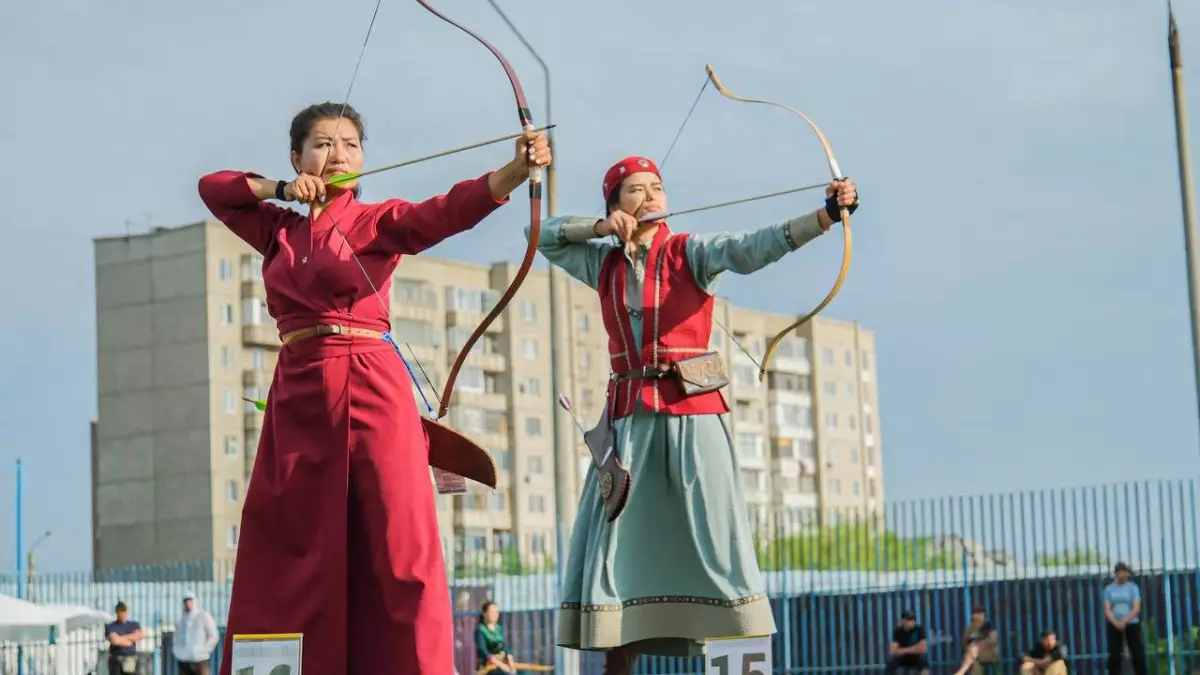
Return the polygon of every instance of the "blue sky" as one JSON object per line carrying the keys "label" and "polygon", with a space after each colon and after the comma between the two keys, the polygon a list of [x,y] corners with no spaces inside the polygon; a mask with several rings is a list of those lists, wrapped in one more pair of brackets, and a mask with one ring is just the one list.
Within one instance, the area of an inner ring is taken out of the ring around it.
{"label": "blue sky", "polygon": [[[661,158],[703,81],[708,61],[734,93],[788,102],[810,114],[828,135],[844,171],[858,181],[864,204],[855,219],[856,256],[847,283],[826,315],[857,320],[877,331],[886,492],[893,499],[1196,475],[1200,464],[1166,38],[1166,7],[1160,3],[913,0],[905,3],[849,0],[823,6],[788,1],[541,3],[501,3],[552,68],[561,212],[595,213],[603,169],[626,153]],[[27,533],[55,532],[38,551],[44,569],[86,569],[90,563],[89,422],[96,410],[92,238],[206,218],[195,190],[197,176],[225,167],[287,177],[287,122],[305,104],[344,96],[375,2],[263,3],[62,2],[43,0],[8,11],[0,29],[6,103],[0,107],[1,183],[9,189],[0,224],[9,252],[0,268],[0,378],[5,384],[0,423],[0,569],[12,567],[12,460],[25,457]],[[368,165],[384,164],[509,132],[517,125],[510,90],[498,63],[481,46],[408,0],[384,0],[350,101],[368,119]],[[666,186],[677,208],[821,181],[829,175],[812,134],[787,113],[725,100],[707,91],[666,167]],[[754,277],[726,279],[722,292],[741,303],[779,312],[805,312],[824,296],[839,264],[840,240],[829,236]],[[506,161],[508,146],[496,146],[370,178],[363,198],[424,198]],[[483,0],[439,0],[436,6],[494,41],[518,69],[539,123],[546,117],[541,70]],[[480,262],[521,255],[527,210],[520,190],[511,207],[431,254]],[[673,224],[696,233],[755,227],[817,207],[817,196],[808,194],[704,213]],[[1200,103],[1200,7],[1177,6],[1194,110]]]}

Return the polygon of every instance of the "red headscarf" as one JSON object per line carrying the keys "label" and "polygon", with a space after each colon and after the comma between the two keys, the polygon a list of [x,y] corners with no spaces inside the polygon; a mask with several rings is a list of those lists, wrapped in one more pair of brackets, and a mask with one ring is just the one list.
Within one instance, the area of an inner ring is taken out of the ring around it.
{"label": "red headscarf", "polygon": [[602,187],[603,193],[603,198],[607,200],[611,192],[627,177],[632,174],[642,172],[651,172],[661,180],[661,176],[657,167],[653,161],[643,157],[631,156],[623,159],[612,166],[605,174]]}

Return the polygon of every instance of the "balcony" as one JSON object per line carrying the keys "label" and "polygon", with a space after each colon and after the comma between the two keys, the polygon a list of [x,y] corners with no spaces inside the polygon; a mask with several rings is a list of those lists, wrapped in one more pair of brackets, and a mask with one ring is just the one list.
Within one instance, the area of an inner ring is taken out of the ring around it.
{"label": "balcony", "polygon": [[[505,356],[499,353],[483,353],[479,347],[473,347],[472,351],[464,360],[464,365],[476,366],[486,372],[501,373],[507,371],[507,360]],[[446,364],[447,369],[451,367],[460,354],[458,350],[448,351]]]}
{"label": "balcony", "polygon": [[811,362],[806,358],[802,358],[779,356],[775,356],[772,360],[769,367],[770,370],[785,373],[799,375],[807,375],[811,374]]}
{"label": "balcony", "polygon": [[437,314],[436,303],[432,306],[424,306],[416,304],[410,304],[397,300],[393,303],[392,310],[392,314],[395,318],[407,320],[424,324],[431,324],[436,325]]}
{"label": "balcony", "polygon": [[471,407],[503,412],[507,410],[508,399],[504,394],[496,393],[482,393],[474,391],[457,390],[452,393],[451,405],[459,404]]}
{"label": "balcony", "polygon": [[784,492],[780,494],[782,504],[788,508],[816,508],[818,505],[818,495],[814,492]]}
{"label": "balcony", "polygon": [[255,324],[243,326],[242,332],[242,339],[244,344],[250,346],[258,346],[271,347],[276,349],[280,348],[281,344],[276,327],[272,324]]}
{"label": "balcony", "polygon": [[[486,315],[486,313],[453,309],[448,309],[445,314],[445,318],[447,329],[456,326],[465,326],[473,329],[481,323]],[[503,327],[506,319],[503,314],[495,319],[488,327],[485,332],[489,334],[499,334],[503,332]]]}
{"label": "balcony", "polygon": [[810,392],[806,391],[793,391],[782,389],[771,389],[768,395],[768,400],[771,405],[780,404],[796,405],[804,407],[812,407],[812,396]]}
{"label": "balcony", "polygon": [[256,411],[244,413],[244,429],[247,437],[252,434],[261,435],[263,412]]}
{"label": "balcony", "polygon": [[265,302],[266,298],[265,287],[262,281],[253,281],[247,280],[240,283],[240,297],[243,299],[251,298],[260,300]]}
{"label": "balcony", "polygon": [[273,378],[273,372],[269,370],[245,370],[243,373],[243,387],[253,387],[261,389],[265,391],[269,388]]}

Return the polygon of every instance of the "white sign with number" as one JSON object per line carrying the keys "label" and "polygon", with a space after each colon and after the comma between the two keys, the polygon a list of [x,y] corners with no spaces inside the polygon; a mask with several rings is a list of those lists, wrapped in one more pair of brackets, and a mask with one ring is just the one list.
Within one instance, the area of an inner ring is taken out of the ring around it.
{"label": "white sign with number", "polygon": [[750,637],[709,639],[705,641],[705,675],[770,675],[773,671],[771,636],[753,636]]}
{"label": "white sign with number", "polygon": [[241,634],[233,636],[232,661],[232,675],[301,675],[302,634],[283,634],[265,635]]}

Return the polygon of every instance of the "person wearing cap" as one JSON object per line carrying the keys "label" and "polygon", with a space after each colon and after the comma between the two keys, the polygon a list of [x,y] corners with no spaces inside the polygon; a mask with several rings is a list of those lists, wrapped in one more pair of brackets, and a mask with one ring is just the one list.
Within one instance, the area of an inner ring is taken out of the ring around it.
{"label": "person wearing cap", "polygon": [[901,615],[901,622],[894,630],[889,649],[889,656],[885,668],[886,675],[893,675],[899,673],[929,673],[929,666],[927,655],[927,633],[925,628],[917,623],[915,613],[907,609]]}
{"label": "person wearing cap", "polygon": [[173,640],[173,653],[178,665],[179,675],[210,675],[210,658],[219,641],[220,637],[215,621],[209,612],[196,606],[196,596],[189,591],[183,598],[184,613],[177,622]]}
{"label": "person wearing cap", "polygon": [[123,601],[119,601],[114,608],[115,620],[105,625],[104,633],[109,644],[108,675],[129,675],[137,672],[137,643],[144,638],[143,630],[138,622],[130,620],[128,606]]}
{"label": "person wearing cap", "polygon": [[996,630],[987,619],[985,610],[982,605],[974,605],[972,612],[972,620],[966,627],[964,631],[964,660],[956,675],[965,675],[969,672],[973,675],[981,675],[986,672],[990,675],[994,672],[994,667],[998,657],[998,638]]}
{"label": "person wearing cap", "polygon": [[[546,221],[537,244],[547,260],[599,293],[612,373],[606,397],[618,459],[631,475],[624,510],[610,523],[601,499],[612,495],[610,482],[602,481],[593,464],[586,477],[565,570],[556,644],[570,649],[606,652],[605,675],[628,675],[639,653],[678,656],[699,654],[704,639],[774,634],[776,628],[759,568],[733,443],[725,417],[730,410],[721,389],[727,384],[719,354],[710,351],[716,286],[725,272],[751,275],[832,229],[843,208],[857,208],[856,186],[850,180],[835,181],[826,188],[826,205],[802,216],[747,232],[703,235],[676,233],[663,216],[669,208],[662,176],[652,160],[637,156],[621,159],[606,172],[601,183],[606,217],[565,216]],[[711,376],[703,387],[685,386],[676,369],[688,358],[700,359]]]}
{"label": "person wearing cap", "polygon": [[1108,672],[1112,675],[1120,675],[1125,647],[1128,647],[1135,675],[1146,675],[1147,669],[1144,644],[1139,619],[1142,608],[1142,599],[1139,586],[1128,579],[1132,571],[1126,563],[1118,562],[1114,568],[1114,579],[1103,589],[1103,601],[1107,632],[1108,655]]}

